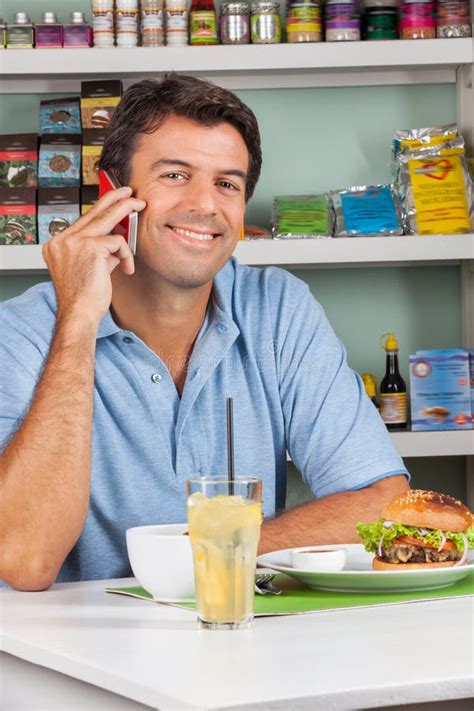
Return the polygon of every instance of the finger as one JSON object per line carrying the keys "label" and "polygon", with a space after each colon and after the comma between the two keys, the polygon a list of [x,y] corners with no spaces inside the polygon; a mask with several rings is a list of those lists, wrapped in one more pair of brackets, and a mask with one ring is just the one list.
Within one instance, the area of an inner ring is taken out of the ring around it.
{"label": "finger", "polygon": [[83,229],[101,213],[119,201],[130,196],[132,191],[132,188],[128,186],[123,186],[117,189],[109,191],[99,199],[97,201],[88,211],[72,224],[68,231],[72,233]]}
{"label": "finger", "polygon": [[91,237],[102,236],[105,234],[111,234],[115,227],[128,215],[133,211],[141,212],[146,206],[146,202],[132,197],[121,200],[111,206],[106,210],[97,215],[86,227],[87,233]]}
{"label": "finger", "polygon": [[124,274],[130,275],[134,273],[134,258],[129,246],[121,235],[114,235],[101,236],[100,241],[101,245],[107,250],[107,258],[110,274],[119,263]]}

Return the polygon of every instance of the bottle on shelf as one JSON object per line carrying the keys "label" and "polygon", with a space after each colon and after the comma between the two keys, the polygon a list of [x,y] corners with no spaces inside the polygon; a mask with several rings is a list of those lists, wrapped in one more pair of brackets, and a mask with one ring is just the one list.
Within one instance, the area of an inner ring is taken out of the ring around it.
{"label": "bottle on shelf", "polygon": [[188,43],[188,12],[186,0],[166,0],[166,44],[169,46],[186,46]]}
{"label": "bottle on shelf", "polygon": [[87,23],[83,12],[74,11],[69,14],[69,22],[64,24],[64,42],[63,46],[66,48],[90,47],[92,39],[92,30],[88,23]]}
{"label": "bottle on shelf", "polygon": [[213,0],[192,0],[190,11],[190,45],[213,45],[218,43],[217,28],[217,19],[216,12]]}
{"label": "bottle on shelf", "polygon": [[380,410],[376,394],[376,379],[374,375],[370,373],[364,373],[363,372],[361,376],[364,384],[365,391],[368,396],[378,411]]}
{"label": "bottle on shelf", "polygon": [[114,0],[92,0],[92,17],[93,39],[93,43],[95,47],[113,47],[115,39],[114,36]]}
{"label": "bottle on shelf", "polygon": [[61,48],[63,45],[63,25],[59,22],[55,12],[46,11],[42,13],[40,23],[37,23],[35,29],[35,42],[36,48]]}
{"label": "bottle on shelf", "polygon": [[386,371],[380,385],[379,401],[380,403],[380,413],[383,420],[389,430],[405,429],[407,425],[407,391],[406,384],[399,371],[398,354],[398,344],[393,331],[382,335],[381,344],[386,352]]}
{"label": "bottle on shelf", "polygon": [[133,47],[138,45],[138,0],[116,0],[116,16],[115,29],[117,46],[122,47]]}
{"label": "bottle on shelf", "polygon": [[34,44],[34,26],[28,14],[24,12],[16,12],[13,19],[13,23],[8,23],[6,27],[6,45],[7,49],[24,48],[33,48]]}
{"label": "bottle on shelf", "polygon": [[141,0],[141,44],[145,47],[153,47],[162,46],[164,42],[163,19],[163,0]]}

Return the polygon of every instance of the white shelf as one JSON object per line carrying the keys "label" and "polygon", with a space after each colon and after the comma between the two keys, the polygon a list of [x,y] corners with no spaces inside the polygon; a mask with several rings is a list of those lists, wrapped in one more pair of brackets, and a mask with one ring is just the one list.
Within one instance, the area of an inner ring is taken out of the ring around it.
{"label": "white shelf", "polygon": [[456,81],[456,68],[473,62],[473,42],[471,38],[425,40],[421,42],[407,40],[294,44],[195,47],[123,48],[0,50],[0,88],[2,92],[38,92],[52,90],[79,90],[81,79],[119,77],[125,80],[170,71],[197,74],[208,77],[227,86],[245,88],[404,83],[435,83]]}
{"label": "white shelf", "polygon": [[397,432],[391,432],[391,437],[397,449],[402,457],[427,457],[450,456],[470,456],[474,455],[474,430],[452,430],[447,431]]}
{"label": "white shelf", "polygon": [[[359,266],[386,266],[449,263],[457,264],[465,260],[474,260],[474,234],[461,235],[420,237],[416,236],[409,236],[374,238],[341,238],[290,240],[245,240],[238,243],[234,253],[240,263],[255,266],[275,265],[296,268],[344,267]],[[13,273],[46,271],[46,267],[41,254],[41,245],[24,245],[4,246],[0,247],[0,270]]]}

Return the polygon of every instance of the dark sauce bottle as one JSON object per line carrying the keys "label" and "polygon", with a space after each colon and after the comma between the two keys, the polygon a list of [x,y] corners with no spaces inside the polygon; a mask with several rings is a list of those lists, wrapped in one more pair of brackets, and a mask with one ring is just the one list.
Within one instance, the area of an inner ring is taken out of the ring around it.
{"label": "dark sauce bottle", "polygon": [[386,333],[382,338],[382,344],[386,351],[386,369],[385,374],[380,384],[379,399],[381,417],[389,430],[394,430],[405,429],[407,426],[407,391],[406,384],[399,372],[398,355],[398,344],[393,333]]}

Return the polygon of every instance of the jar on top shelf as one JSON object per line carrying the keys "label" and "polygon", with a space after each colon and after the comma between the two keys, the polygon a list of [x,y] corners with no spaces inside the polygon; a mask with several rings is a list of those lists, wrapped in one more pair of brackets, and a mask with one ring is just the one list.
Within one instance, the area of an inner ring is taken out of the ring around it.
{"label": "jar on top shelf", "polygon": [[279,12],[280,8],[279,2],[275,2],[264,0],[251,3],[251,16],[250,20],[251,26],[251,41],[255,44],[269,44],[281,42],[281,21]]}
{"label": "jar on top shelf", "polygon": [[230,44],[235,45],[248,44],[250,41],[250,7],[248,3],[244,2],[223,2],[220,7],[219,28],[219,34],[221,43],[226,45]]}
{"label": "jar on top shelf", "polygon": [[313,2],[297,2],[288,4],[286,15],[286,34],[288,43],[313,42],[320,42],[322,38],[321,7],[319,3]]}
{"label": "jar on top shelf", "polygon": [[402,1],[399,30],[401,39],[432,39],[436,37],[436,29],[435,4],[433,0],[417,0],[413,2],[409,0]]}
{"label": "jar on top shelf", "polygon": [[471,26],[471,17],[469,0],[438,0],[437,7],[437,37],[441,38],[470,37],[472,33]]}
{"label": "jar on top shelf", "polygon": [[360,25],[360,13],[358,4],[355,0],[343,2],[340,0],[326,0],[325,11],[325,38],[327,42],[338,41],[359,41],[361,38]]}

